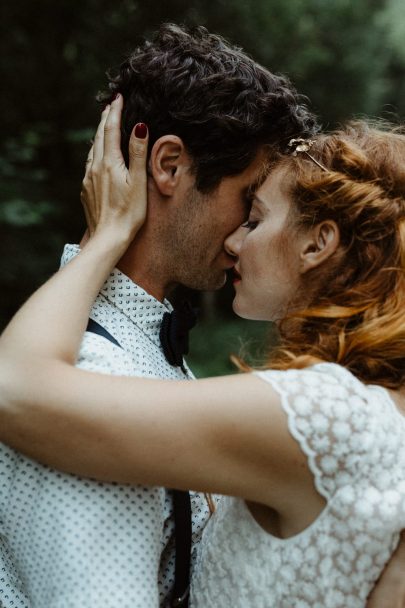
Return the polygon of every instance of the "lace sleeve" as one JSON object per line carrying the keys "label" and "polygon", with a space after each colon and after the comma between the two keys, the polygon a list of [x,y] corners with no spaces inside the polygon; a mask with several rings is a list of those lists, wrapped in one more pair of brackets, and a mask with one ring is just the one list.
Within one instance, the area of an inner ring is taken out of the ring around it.
{"label": "lace sleeve", "polygon": [[287,415],[290,432],[300,445],[308,460],[318,492],[328,500],[341,486],[353,484],[359,475],[363,477],[373,470],[375,463],[379,461],[380,451],[378,447],[378,417],[370,416],[370,406],[375,411],[375,397],[370,390],[344,369],[334,364],[324,364],[300,370],[254,372],[260,377],[271,384],[281,398],[282,406]]}

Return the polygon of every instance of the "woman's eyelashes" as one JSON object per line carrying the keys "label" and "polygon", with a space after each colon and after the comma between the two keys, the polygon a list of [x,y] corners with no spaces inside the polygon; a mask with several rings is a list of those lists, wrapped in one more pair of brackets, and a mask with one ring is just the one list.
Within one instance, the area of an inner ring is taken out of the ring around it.
{"label": "woman's eyelashes", "polygon": [[242,224],[242,227],[247,228],[251,231],[252,230],[254,230],[257,226],[259,222],[258,220],[252,220],[248,219],[245,223]]}

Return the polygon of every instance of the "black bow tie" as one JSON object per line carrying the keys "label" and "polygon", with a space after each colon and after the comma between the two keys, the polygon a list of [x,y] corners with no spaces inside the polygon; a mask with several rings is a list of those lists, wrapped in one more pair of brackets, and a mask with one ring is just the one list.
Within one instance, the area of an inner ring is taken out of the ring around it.
{"label": "black bow tie", "polygon": [[180,366],[185,373],[185,369],[183,363],[183,356],[189,353],[189,345],[188,334],[190,329],[195,326],[197,317],[195,312],[188,302],[183,302],[181,306],[177,308],[170,313],[168,312],[164,313],[160,330],[160,340],[166,360],[173,366]]}

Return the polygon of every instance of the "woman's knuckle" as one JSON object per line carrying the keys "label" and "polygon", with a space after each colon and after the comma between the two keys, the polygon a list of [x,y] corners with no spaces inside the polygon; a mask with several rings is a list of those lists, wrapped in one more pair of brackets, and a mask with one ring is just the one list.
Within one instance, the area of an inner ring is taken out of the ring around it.
{"label": "woman's knuckle", "polygon": [[91,170],[89,171],[89,175],[90,179],[93,179],[98,177],[100,172],[100,168],[98,164],[96,165],[93,163]]}
{"label": "woman's knuckle", "polygon": [[131,149],[132,156],[135,158],[143,158],[145,148],[143,143],[138,142],[134,142]]}
{"label": "woman's knuckle", "polygon": [[116,127],[117,126],[115,121],[110,119],[108,119],[105,124],[104,126],[104,130],[105,132],[109,132],[115,129]]}

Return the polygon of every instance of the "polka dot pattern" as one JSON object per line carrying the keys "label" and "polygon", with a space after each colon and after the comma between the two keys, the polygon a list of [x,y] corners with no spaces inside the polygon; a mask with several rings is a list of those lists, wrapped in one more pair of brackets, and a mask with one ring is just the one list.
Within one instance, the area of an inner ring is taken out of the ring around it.
{"label": "polka dot pattern", "polygon": [[[174,531],[171,492],[162,488],[107,484],[62,473],[43,466],[0,444],[0,608],[154,608],[167,606],[174,580]],[[118,375],[184,379],[184,372],[167,364],[160,346],[159,329],[164,312],[171,309],[169,302],[158,302],[119,271],[114,269],[96,300],[90,316],[116,338],[123,348],[117,347],[103,337],[89,333],[84,336],[77,365],[86,370]],[[205,498],[192,492],[193,528],[193,564],[197,545],[209,514]],[[67,264],[80,250],[76,245],[66,245],[61,264]],[[191,372],[187,368],[187,378],[193,378]]]}

